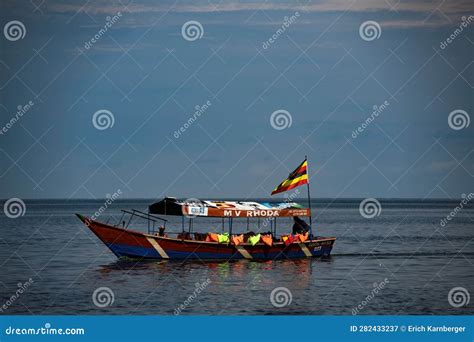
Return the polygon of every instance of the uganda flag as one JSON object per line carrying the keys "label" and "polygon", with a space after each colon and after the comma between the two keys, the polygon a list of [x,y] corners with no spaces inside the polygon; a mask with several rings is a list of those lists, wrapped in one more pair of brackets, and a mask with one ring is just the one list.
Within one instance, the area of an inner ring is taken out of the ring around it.
{"label": "uganda flag", "polygon": [[308,183],[307,166],[307,159],[305,159],[294,171],[290,173],[287,179],[285,180],[274,189],[271,194],[272,195],[286,191],[290,190],[298,186]]}

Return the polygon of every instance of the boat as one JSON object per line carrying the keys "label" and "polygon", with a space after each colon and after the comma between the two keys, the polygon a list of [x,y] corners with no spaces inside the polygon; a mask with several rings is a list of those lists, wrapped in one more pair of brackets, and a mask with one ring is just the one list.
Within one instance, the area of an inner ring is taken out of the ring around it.
{"label": "boat", "polygon": [[[168,197],[150,205],[147,212],[136,210],[122,210],[122,217],[117,223],[112,225],[78,214],[77,216],[118,258],[184,260],[238,260],[242,259],[257,260],[267,260],[292,259],[329,256],[335,241],[336,237],[324,237],[309,235],[307,240],[303,242],[297,239],[289,243],[283,238],[293,235],[289,234],[277,237],[277,222],[279,218],[298,217],[310,217],[310,209],[293,202],[267,203],[240,201],[213,201],[209,200],[197,201],[184,201]],[[247,220],[254,218],[265,220],[270,228],[271,245],[261,241],[253,245],[248,239],[239,244],[232,243],[232,239],[222,244],[217,241],[206,241],[203,233],[193,232],[194,222],[202,217],[219,219],[229,230],[228,236],[234,236],[232,231],[234,220],[240,219]],[[182,216],[182,227],[181,232],[166,232],[167,216]],[[145,219],[148,223],[148,233],[129,229],[133,219],[138,218]]]}
{"label": "boat", "polygon": [[[122,210],[122,218],[115,225],[100,222],[96,219],[77,214],[78,218],[119,258],[175,260],[270,260],[321,257],[330,256],[336,237],[323,237],[313,235],[307,157],[304,161],[282,182],[272,191],[271,196],[307,184],[309,209],[290,200],[290,195],[286,201],[277,203],[245,201],[213,200],[198,200],[194,199],[180,200],[170,196],[148,206],[148,212],[136,210]],[[222,233],[212,232],[206,233],[194,232],[194,221],[203,218],[220,220],[222,225]],[[286,217],[294,219],[293,232],[277,235],[277,220]],[[181,217],[181,232],[168,232],[166,225],[169,221],[168,216]],[[147,223],[147,233],[129,229],[133,218],[145,219]],[[240,219],[247,221],[247,231],[233,234],[233,222]],[[250,219],[258,221],[257,232],[251,232],[250,227]],[[261,232],[260,220],[264,220],[263,229],[270,228],[268,232]],[[302,218],[309,217],[309,226]],[[228,232],[224,233],[226,221]],[[128,223],[123,219],[128,215]],[[184,221],[188,222],[187,231]]]}

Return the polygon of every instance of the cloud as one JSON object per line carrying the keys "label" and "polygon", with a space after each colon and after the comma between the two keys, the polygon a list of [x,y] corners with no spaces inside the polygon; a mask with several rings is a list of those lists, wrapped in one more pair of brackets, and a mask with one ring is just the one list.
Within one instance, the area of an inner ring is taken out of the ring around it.
{"label": "cloud", "polygon": [[[211,1],[206,0],[194,1],[162,1],[158,2],[146,0],[136,1],[108,1],[100,0],[84,4],[74,2],[54,1],[46,5],[48,13],[73,16],[80,14],[103,16],[111,15],[120,12],[129,17],[128,21],[121,22],[119,26],[151,26],[160,17],[169,13],[182,14],[209,15],[206,19],[214,24],[229,23],[229,17],[224,14],[253,12],[266,13],[265,20],[252,15],[252,20],[248,25],[272,25],[274,20],[270,19],[272,11],[292,13],[299,11],[304,19],[300,20],[298,25],[313,25],[317,22],[314,15],[342,13],[348,13],[364,15],[377,18],[383,15],[379,22],[383,27],[407,29],[414,28],[432,28],[445,26],[460,21],[461,16],[470,14],[472,10],[470,1],[458,0],[460,1],[441,2],[437,4],[422,0],[406,1],[384,0],[357,0],[349,1],[345,0],[293,1],[270,1],[262,2],[252,1],[242,2],[233,0]],[[240,22],[241,17],[233,17]]]}
{"label": "cloud", "polygon": [[354,0],[350,2],[346,0],[327,0],[306,2],[284,1],[249,2],[231,1],[212,2],[203,0],[176,3],[163,1],[159,3],[143,1],[141,3],[135,2],[128,4],[118,1],[96,1],[89,4],[56,2],[48,5],[48,10],[59,13],[80,12],[92,14],[109,14],[121,11],[127,11],[131,13],[174,12],[206,13],[217,12],[260,11],[284,11],[319,12],[373,12],[382,11],[431,13],[435,10],[447,15],[472,12],[471,1],[458,1],[442,2],[437,7],[432,2],[416,0],[412,1],[406,1]]}

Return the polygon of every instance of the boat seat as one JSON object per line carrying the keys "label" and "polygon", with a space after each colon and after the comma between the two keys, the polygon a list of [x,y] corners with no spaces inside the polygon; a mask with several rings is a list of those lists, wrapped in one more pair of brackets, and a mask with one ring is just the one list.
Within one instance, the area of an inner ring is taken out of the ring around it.
{"label": "boat seat", "polygon": [[197,241],[205,241],[207,236],[207,234],[205,233],[194,233],[194,239]]}
{"label": "boat seat", "polygon": [[188,240],[192,240],[192,238],[191,233],[187,232],[183,233],[181,233],[177,235],[177,238],[180,239]]}

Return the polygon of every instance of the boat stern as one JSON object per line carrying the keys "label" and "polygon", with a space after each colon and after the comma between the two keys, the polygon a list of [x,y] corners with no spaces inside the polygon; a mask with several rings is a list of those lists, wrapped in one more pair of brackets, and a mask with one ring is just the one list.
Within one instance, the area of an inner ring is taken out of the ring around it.
{"label": "boat stern", "polygon": [[307,248],[311,254],[311,256],[318,257],[325,257],[329,256],[336,240],[336,237],[318,237],[317,239],[310,241],[307,242],[306,245]]}

